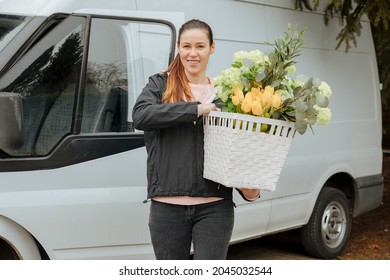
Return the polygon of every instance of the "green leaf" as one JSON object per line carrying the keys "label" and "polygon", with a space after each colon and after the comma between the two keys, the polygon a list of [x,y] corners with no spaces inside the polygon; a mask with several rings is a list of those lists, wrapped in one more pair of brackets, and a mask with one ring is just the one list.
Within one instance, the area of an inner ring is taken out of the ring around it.
{"label": "green leaf", "polygon": [[292,99],[290,98],[288,98],[283,102],[282,107],[287,107],[289,103],[290,103]]}
{"label": "green leaf", "polygon": [[278,80],[274,80],[273,82],[272,80],[271,86],[275,88],[280,85],[280,81]]}
{"label": "green leaf", "polygon": [[272,116],[273,119],[280,119],[282,116],[282,112],[278,111],[275,111]]}
{"label": "green leaf", "polygon": [[296,121],[295,126],[296,131],[300,134],[302,135],[306,132],[307,128],[308,125],[306,121]]}
{"label": "green leaf", "polygon": [[302,100],[298,100],[294,102],[293,105],[296,109],[298,111],[306,111],[308,108],[307,104],[303,101]]}
{"label": "green leaf", "polygon": [[286,112],[286,116],[287,115],[291,117],[295,117],[293,118],[296,119],[296,112],[294,111],[290,111]]}
{"label": "green leaf", "polygon": [[322,94],[321,93],[317,93],[316,98],[316,104],[320,107],[324,108],[328,107],[329,103],[329,99]]}
{"label": "green leaf", "polygon": [[316,100],[310,96],[309,96],[306,101],[307,104],[309,108],[311,108],[316,104]]}
{"label": "green leaf", "polygon": [[249,88],[250,86],[250,84],[247,78],[243,77],[242,76],[241,81],[243,84],[245,88]]}
{"label": "green leaf", "polygon": [[313,78],[311,78],[306,82],[304,87],[307,88],[312,88],[313,86]]}
{"label": "green leaf", "polygon": [[263,72],[258,72],[256,77],[256,81],[261,82],[266,76],[267,75]]}
{"label": "green leaf", "polygon": [[313,107],[311,107],[306,110],[306,114],[309,118],[314,116],[315,117],[317,113],[317,109],[316,111]]}
{"label": "green leaf", "polygon": [[301,88],[303,87],[298,86],[300,87],[296,87],[293,92],[294,97],[295,96],[298,96],[303,89]]}
{"label": "green leaf", "polygon": [[276,53],[273,52],[268,55],[271,65],[273,65],[277,63],[278,61],[278,57]]}
{"label": "green leaf", "polygon": [[308,119],[308,124],[311,126],[315,124],[316,124],[317,118],[316,116],[310,116]]}
{"label": "green leaf", "polygon": [[224,112],[230,112],[228,106],[226,106],[226,105],[222,107],[221,111]]}

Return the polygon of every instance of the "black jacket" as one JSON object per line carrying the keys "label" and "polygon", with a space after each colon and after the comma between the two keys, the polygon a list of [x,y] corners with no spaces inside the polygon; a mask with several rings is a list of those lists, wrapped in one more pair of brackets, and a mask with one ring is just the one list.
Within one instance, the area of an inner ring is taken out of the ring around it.
{"label": "black jacket", "polygon": [[198,102],[188,102],[162,103],[162,96],[165,91],[167,74],[157,74],[150,77],[149,81],[138,98],[133,109],[133,121],[136,129],[144,130],[145,144],[148,156],[147,163],[148,198],[159,196],[182,196],[205,197],[220,197],[232,200],[232,190],[212,181],[203,178],[203,160],[204,156],[203,145],[203,128],[202,117],[198,117],[197,110]]}

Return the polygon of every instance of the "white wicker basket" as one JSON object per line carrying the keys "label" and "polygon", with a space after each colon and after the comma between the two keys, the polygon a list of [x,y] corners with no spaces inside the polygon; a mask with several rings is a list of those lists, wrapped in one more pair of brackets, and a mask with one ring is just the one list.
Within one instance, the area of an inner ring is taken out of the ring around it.
{"label": "white wicker basket", "polygon": [[[286,121],[263,118],[249,115],[220,112],[212,112],[204,118],[204,178],[209,179],[228,187],[238,187],[255,188],[265,190],[274,191],[282,168],[284,163],[295,133],[294,123]],[[268,133],[260,132],[261,124],[268,124]]]}

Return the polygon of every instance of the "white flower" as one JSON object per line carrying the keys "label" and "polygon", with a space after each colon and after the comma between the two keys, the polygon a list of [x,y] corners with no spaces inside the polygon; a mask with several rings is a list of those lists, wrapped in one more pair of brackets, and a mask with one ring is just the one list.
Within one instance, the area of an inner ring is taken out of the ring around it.
{"label": "white flower", "polygon": [[258,67],[258,65],[262,65],[266,62],[264,54],[260,51],[256,49],[257,50],[252,50],[249,54],[248,58],[252,60]]}
{"label": "white flower", "polygon": [[322,108],[316,105],[315,104],[313,108],[317,111],[317,119],[316,124],[321,125],[328,125],[329,121],[331,120],[332,114],[330,109],[328,108]]}
{"label": "white flower", "polygon": [[240,51],[236,52],[233,56],[233,64],[242,64],[243,59],[247,57],[247,52],[245,51]]}
{"label": "white flower", "polygon": [[233,64],[236,65],[241,65],[245,64],[243,60],[248,60],[252,62],[256,69],[257,68],[262,67],[265,65],[263,64],[268,64],[269,62],[268,56],[264,55],[261,51],[256,49],[257,50],[247,51],[241,51],[243,50],[236,52],[233,56]]}
{"label": "white flower", "polygon": [[217,86],[223,86],[223,85],[231,87],[231,88],[235,86],[242,86],[242,84],[240,74],[241,74],[239,69],[232,67],[231,67],[227,69],[223,71],[222,71],[221,75],[216,77],[214,80],[214,84]]}
{"label": "white flower", "polygon": [[243,87],[241,79],[241,74],[240,69],[239,69],[232,67],[222,71],[221,75],[218,76],[214,78],[214,86],[218,88],[217,97],[221,99],[223,102],[227,102],[230,96],[231,98],[232,93],[231,89],[236,86],[237,87],[241,88]]}
{"label": "white flower", "polygon": [[319,84],[318,89],[325,97],[330,98],[332,94],[332,92],[331,88],[327,83],[322,81],[320,85]]}
{"label": "white flower", "polygon": [[223,91],[222,87],[219,87],[218,90],[217,95],[219,99],[220,97],[221,101],[226,102],[228,101],[229,96],[229,92],[225,91]]}

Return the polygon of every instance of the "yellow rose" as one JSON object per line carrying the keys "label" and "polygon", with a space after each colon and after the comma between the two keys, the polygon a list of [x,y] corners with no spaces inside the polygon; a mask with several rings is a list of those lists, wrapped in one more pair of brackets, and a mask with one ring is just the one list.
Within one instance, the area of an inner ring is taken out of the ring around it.
{"label": "yellow rose", "polygon": [[244,100],[241,105],[241,109],[246,113],[247,113],[251,112],[252,108],[252,102],[248,100]]}
{"label": "yellow rose", "polygon": [[252,110],[253,114],[257,116],[261,116],[263,113],[263,109],[260,101],[256,100],[254,102],[253,100],[252,106]]}
{"label": "yellow rose", "polygon": [[[244,100],[244,94],[243,92],[239,87],[235,86],[232,89],[232,90],[234,94],[234,97],[235,95],[238,99],[240,103],[241,102]],[[237,105],[236,103],[235,105]]]}
{"label": "yellow rose", "polygon": [[249,113],[252,109],[253,96],[251,92],[248,92],[245,96],[245,97],[241,105],[241,108],[245,113]]}
{"label": "yellow rose", "polygon": [[232,99],[232,103],[237,106],[238,105],[240,104],[240,101],[238,96],[232,96],[231,99]]}
{"label": "yellow rose", "polygon": [[248,101],[252,102],[253,100],[253,96],[252,92],[248,92],[245,96],[244,100],[243,101],[247,100]]}
{"label": "yellow rose", "polygon": [[260,88],[256,87],[253,87],[250,92],[251,92],[252,96],[261,96],[261,92]]}
{"label": "yellow rose", "polygon": [[273,96],[272,105],[274,108],[279,108],[281,105],[281,99],[279,95],[278,94],[274,94]]}
{"label": "yellow rose", "polygon": [[272,97],[274,93],[274,91],[273,87],[269,86],[266,86],[264,90],[263,89],[262,103],[264,110],[266,110],[271,106],[272,102]]}

